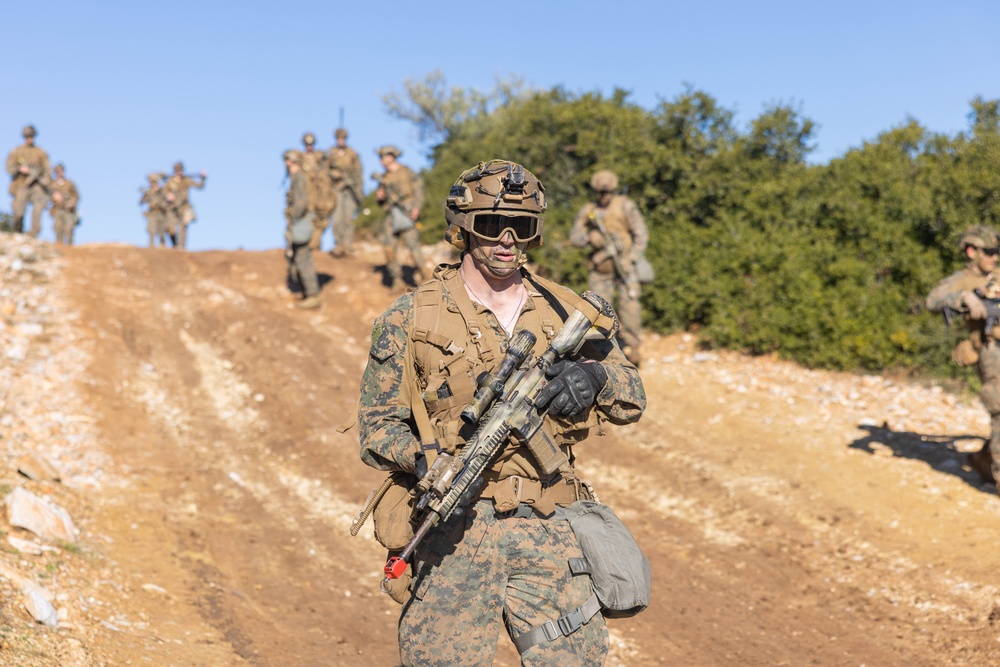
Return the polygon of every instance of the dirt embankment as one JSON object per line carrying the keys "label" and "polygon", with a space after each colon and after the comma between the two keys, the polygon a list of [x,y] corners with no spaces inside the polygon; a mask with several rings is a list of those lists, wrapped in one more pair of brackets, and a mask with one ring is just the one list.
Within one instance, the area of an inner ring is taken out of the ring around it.
{"label": "dirt embankment", "polygon": [[[323,309],[307,313],[291,308],[280,251],[184,253],[115,246],[78,247],[36,258],[15,272],[8,243],[1,298],[5,352],[0,361],[7,388],[0,429],[6,464],[33,450],[62,470],[62,482],[33,482],[8,469],[0,475],[4,493],[21,486],[66,508],[80,530],[79,540],[35,555],[17,551],[5,537],[33,538],[28,532],[4,525],[0,566],[45,586],[61,616],[56,629],[37,625],[24,613],[18,585],[6,576],[0,611],[0,665],[396,665],[395,605],[377,590],[384,555],[367,531],[350,539],[349,522],[380,475],[358,462],[356,430],[338,431],[352,417],[372,319],[393,300],[373,269],[378,253],[352,260],[316,259],[324,281]],[[628,523],[649,555],[654,570],[654,604],[634,620],[612,621],[612,665],[995,665],[1000,660],[998,591],[990,555],[1000,538],[1000,498],[964,466],[963,453],[979,447],[989,425],[981,408],[934,388],[896,383],[881,377],[812,372],[773,359],[701,352],[689,336],[648,337],[642,353],[649,408],[641,423],[594,438],[581,448],[582,471]],[[515,652],[502,639],[496,665],[517,665]]]}

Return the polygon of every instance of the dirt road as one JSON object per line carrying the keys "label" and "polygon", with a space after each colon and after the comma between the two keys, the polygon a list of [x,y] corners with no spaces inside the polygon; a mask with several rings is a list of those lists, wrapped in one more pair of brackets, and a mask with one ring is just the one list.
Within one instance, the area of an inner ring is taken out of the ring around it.
{"label": "dirt road", "polygon": [[[106,464],[102,483],[92,490],[50,489],[73,510],[83,533],[78,549],[48,556],[70,620],[57,630],[31,626],[12,600],[2,608],[6,640],[0,655],[2,665],[396,666],[395,604],[377,590],[384,555],[367,530],[355,539],[348,535],[349,522],[380,475],[358,460],[357,430],[337,431],[351,422],[373,318],[393,300],[368,260],[316,259],[324,283],[322,310],[306,313],[290,307],[281,252],[179,252],[93,245],[64,250],[62,275],[53,285],[75,314],[74,343],[88,359],[86,375],[69,379],[82,391]],[[939,390],[880,378],[805,371],[784,362],[700,351],[691,336],[648,337],[642,371],[650,406],[640,423],[591,440],[579,449],[583,473],[627,522],[652,560],[654,604],[638,618],[611,622],[613,665],[987,666],[1000,663],[1000,607],[991,554],[1000,540],[1000,498],[963,465],[963,453],[981,445],[966,434],[987,432],[984,412]],[[31,571],[34,561],[7,549],[0,561]],[[502,639],[496,665],[516,666],[516,652]]]}

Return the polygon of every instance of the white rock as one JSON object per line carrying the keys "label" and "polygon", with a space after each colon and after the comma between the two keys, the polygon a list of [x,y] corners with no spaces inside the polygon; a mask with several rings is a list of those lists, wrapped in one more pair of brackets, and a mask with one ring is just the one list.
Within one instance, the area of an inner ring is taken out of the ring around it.
{"label": "white rock", "polygon": [[25,607],[29,613],[37,622],[53,627],[58,626],[59,619],[58,614],[53,606],[42,596],[36,591],[27,591],[24,595],[24,603]]}
{"label": "white rock", "polygon": [[5,502],[9,524],[24,528],[49,541],[74,543],[77,538],[77,530],[71,518],[65,509],[42,499],[19,486],[6,497]]}
{"label": "white rock", "polygon": [[8,543],[19,552],[34,555],[41,555],[43,552],[41,546],[34,542],[9,535],[7,538]]}

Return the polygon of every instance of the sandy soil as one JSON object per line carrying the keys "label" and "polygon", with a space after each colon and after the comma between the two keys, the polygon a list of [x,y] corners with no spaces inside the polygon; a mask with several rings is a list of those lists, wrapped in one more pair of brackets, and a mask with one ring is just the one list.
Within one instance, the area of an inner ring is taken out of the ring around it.
{"label": "sandy soil", "polygon": [[[384,554],[367,529],[354,539],[347,534],[351,520],[381,475],[359,463],[356,428],[340,433],[352,420],[373,318],[394,298],[373,268],[376,255],[347,260],[316,257],[324,285],[321,311],[303,312],[291,307],[282,252],[178,252],[117,246],[87,246],[61,250],[61,270],[49,286],[73,316],[51,332],[86,361],[64,384],[76,388],[93,440],[85,441],[102,466],[96,484],[72,486],[5,479],[49,494],[69,509],[82,532],[78,546],[30,557],[4,545],[0,563],[37,578],[46,572],[65,619],[58,629],[34,625],[12,595],[0,607],[0,665],[392,666],[398,664],[394,629],[398,607],[377,589]],[[629,525],[652,561],[655,602],[637,618],[611,621],[612,665],[983,666],[1000,663],[1000,600],[990,554],[1000,539],[1000,499],[966,467],[963,453],[980,447],[986,416],[976,404],[938,389],[879,377],[805,371],[780,360],[701,351],[690,335],[646,338],[642,372],[650,406],[640,423],[593,438],[579,449],[582,471]],[[504,637],[495,665],[516,666],[516,654]],[[26,443],[3,441],[8,459]]]}

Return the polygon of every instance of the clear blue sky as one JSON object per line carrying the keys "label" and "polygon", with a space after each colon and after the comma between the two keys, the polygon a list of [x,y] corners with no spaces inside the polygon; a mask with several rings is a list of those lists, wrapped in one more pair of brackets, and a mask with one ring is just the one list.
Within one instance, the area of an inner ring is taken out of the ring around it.
{"label": "clear blue sky", "polygon": [[[147,172],[166,171],[180,158],[189,172],[208,171],[208,187],[191,195],[200,220],[189,230],[189,248],[271,248],[283,245],[283,149],[297,147],[304,130],[316,133],[321,149],[329,146],[343,106],[351,143],[361,154],[366,176],[378,166],[374,147],[391,142],[404,149],[403,163],[425,167],[427,150],[411,125],[388,117],[380,99],[405,81],[441,69],[451,85],[489,89],[497,76],[520,75],[535,89],[559,85],[572,92],[630,90],[633,101],[647,108],[681,93],[687,83],[712,95],[745,125],[771,102],[792,103],[817,124],[815,162],[826,162],[912,117],[932,131],[954,134],[966,130],[969,102],[975,95],[1000,99],[1000,2],[989,0],[942,2],[668,2],[493,2],[489,3],[339,2],[73,2],[57,0],[45,3],[5,2],[0,14],[2,51],[6,54],[0,110],[0,150],[4,154],[21,142],[21,126],[32,122],[39,130],[38,142],[78,185],[82,196],[77,241],[146,244],[145,223],[137,203]],[[46,213],[42,238],[55,239]],[[5,187],[0,195],[0,210],[11,210]]]}

